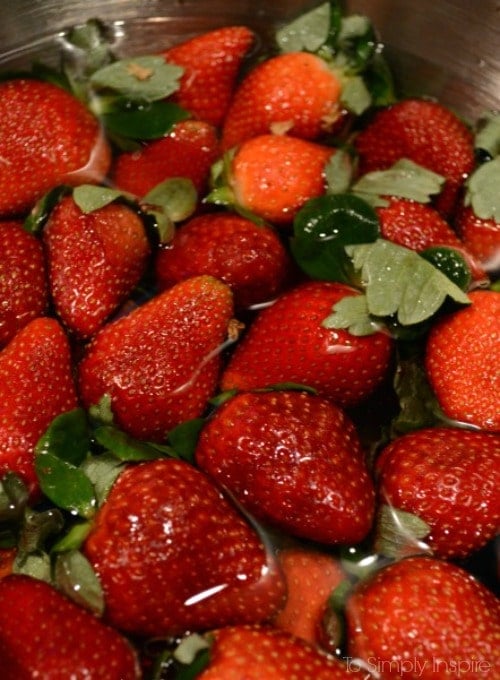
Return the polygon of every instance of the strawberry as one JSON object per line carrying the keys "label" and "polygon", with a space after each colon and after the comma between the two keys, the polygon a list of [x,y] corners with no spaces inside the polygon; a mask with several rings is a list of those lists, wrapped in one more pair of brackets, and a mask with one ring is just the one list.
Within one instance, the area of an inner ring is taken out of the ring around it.
{"label": "strawberry", "polygon": [[116,631],[105,625],[96,617],[72,602],[46,582],[23,575],[12,575],[0,581],[0,656],[2,660],[2,679],[7,680],[23,680],[38,677],[51,678],[90,677],[96,680],[139,680],[140,674],[136,654],[129,642]]}
{"label": "strawberry", "polygon": [[280,226],[287,226],[292,222],[295,215],[307,200],[324,194],[326,189],[325,165],[335,152],[333,148],[292,137],[268,134],[255,137],[243,143],[237,149],[231,160],[227,179],[228,185],[234,196],[234,204],[238,207],[250,212],[265,220]]}
{"label": "strawberry", "polygon": [[167,62],[181,66],[184,70],[180,83],[179,89],[171,98],[197,118],[218,127],[222,124],[233,93],[233,89],[244,59],[253,44],[255,37],[252,31],[244,26],[227,26],[204,33],[172,47],[163,53]]}
{"label": "strawberry", "polygon": [[430,526],[430,534],[423,539],[436,555],[447,558],[464,557],[483,546],[496,535],[500,527],[500,438],[492,433],[447,427],[437,427],[411,432],[396,439],[384,448],[377,462],[377,484],[381,501],[393,507],[416,515]]}
{"label": "strawberry", "polygon": [[218,378],[221,346],[225,339],[232,313],[232,296],[229,288],[223,283],[209,276],[201,276],[186,280],[150,300],[127,315],[105,326],[94,336],[79,366],[79,383],[81,398],[87,407],[98,403],[105,394],[111,398],[111,407],[118,424],[130,434],[142,439],[163,440],[170,429],[185,420],[199,416],[205,408],[206,401],[214,393]]}
{"label": "strawberry", "polygon": [[34,469],[34,448],[51,421],[58,415],[76,407],[77,401],[73,380],[69,345],[66,335],[56,320],[48,318],[38,318],[33,320],[17,333],[0,354],[0,475],[10,470],[22,477],[33,497],[37,496],[39,488]]}
{"label": "strawberry", "polygon": [[461,253],[471,270],[474,279],[480,281],[485,280],[485,273],[474,255],[460,239],[450,225],[438,211],[430,205],[397,197],[391,197],[387,206],[377,207],[376,211],[379,218],[381,235],[386,239],[403,246],[419,252],[435,246],[448,246]]}
{"label": "strawberry", "polygon": [[213,631],[214,640],[210,653],[210,661],[208,667],[197,676],[198,680],[289,680],[299,677],[303,680],[335,680],[352,677],[345,664],[335,658],[322,653],[302,640],[291,635],[285,631],[263,626],[233,626]]}
{"label": "strawberry", "polygon": [[292,267],[289,256],[281,240],[270,227],[257,225],[251,221],[231,212],[216,212],[198,216],[181,226],[176,232],[172,241],[158,251],[156,262],[156,276],[160,289],[165,289],[183,279],[202,274],[209,274],[224,281],[232,288],[236,307],[242,309],[272,300],[283,288],[289,277]]}
{"label": "strawberry", "polygon": [[428,557],[410,557],[382,568],[366,581],[362,581],[345,605],[348,631],[348,649],[350,660],[361,659],[383,680],[391,678],[421,678],[425,680],[444,680],[451,677],[474,680],[480,678],[497,678],[500,665],[500,605],[494,594],[468,573],[455,565]]}
{"label": "strawberry", "polygon": [[365,399],[387,375],[394,341],[386,334],[379,331],[369,336],[354,336],[345,330],[329,330],[323,326],[323,322],[335,304],[345,296],[358,294],[356,290],[346,285],[332,282],[311,281],[299,285],[281,295],[273,305],[261,311],[237,347],[222,375],[221,384],[223,390],[236,388],[243,390],[253,389],[290,381],[307,385],[317,390],[319,394],[342,406],[351,406]]}
{"label": "strawberry", "polygon": [[454,218],[454,226],[458,234],[467,248],[483,266],[486,271],[491,272],[498,272],[500,269],[500,223],[493,218],[481,218],[476,215],[472,207],[468,206],[460,206]]}
{"label": "strawberry", "polygon": [[142,198],[158,184],[169,178],[180,177],[191,179],[198,192],[203,193],[206,187],[211,166],[219,155],[219,144],[214,126],[201,121],[186,120],[178,123],[166,136],[147,142],[137,151],[122,152],[117,156],[112,172],[112,180],[117,187],[138,197]]}
{"label": "strawberry", "polygon": [[223,404],[203,428],[196,451],[196,461],[203,470],[226,489],[254,516],[293,535],[328,544],[359,542],[367,535],[372,523],[374,508],[374,491],[364,460],[360,443],[353,425],[343,411],[327,400],[306,392],[290,391],[241,392]]}
{"label": "strawberry", "polygon": [[330,129],[339,115],[339,100],[341,88],[339,77],[329,68],[324,60],[314,54],[299,51],[282,54],[270,58],[260,63],[247,74],[238,88],[233,98],[223,126],[222,145],[224,149],[229,149],[253,137],[274,132],[282,132],[305,139],[313,140]]}
{"label": "strawberry", "polygon": [[21,222],[11,221],[0,222],[0,346],[5,346],[20,329],[33,319],[44,314],[47,310],[48,297],[45,273],[45,262],[41,243],[36,237],[23,229]]}
{"label": "strawberry", "polygon": [[313,548],[292,546],[278,551],[278,557],[279,563],[283,571],[287,586],[287,599],[284,607],[273,620],[273,625],[307,641],[314,645],[322,645],[325,637],[324,628],[324,621],[328,606],[329,598],[333,591],[344,579],[345,575],[338,561],[331,555]]}
{"label": "strawberry", "polygon": [[427,342],[425,364],[428,377],[432,388],[445,415],[452,420],[472,425],[487,430],[500,431],[500,413],[498,407],[498,395],[500,388],[500,374],[498,370],[500,359],[500,347],[498,340],[500,329],[500,292],[478,290],[469,293],[471,304],[440,319],[432,328]]}
{"label": "strawberry", "polygon": [[186,462],[172,459],[163,459],[130,466],[118,478],[96,516],[94,526],[83,547],[103,586],[106,606],[105,617],[115,627],[142,636],[173,636],[235,623],[254,623],[266,620],[274,614],[283,601],[284,589],[282,578],[258,535],[205,475]]}
{"label": "strawberry", "polygon": [[0,165],[0,216],[8,216],[27,213],[38,199],[54,186],[60,184],[78,184],[101,181],[109,169],[110,161],[110,149],[103,137],[97,120],[81,102],[64,90],[50,83],[21,78],[0,83],[0,117],[2,124],[0,131],[0,156],[3,161]]}
{"label": "strawberry", "polygon": [[81,339],[90,338],[127,297],[144,273],[150,251],[148,240],[143,222],[134,210],[124,204],[112,203],[89,213],[83,213],[71,196],[66,196],[55,206],[44,228],[43,239],[47,255],[50,288],[56,312],[66,327]]}
{"label": "strawberry", "polygon": [[472,170],[475,164],[472,132],[452,111],[438,102],[422,99],[411,98],[402,100],[377,112],[374,117],[355,138],[354,144],[359,156],[359,169],[361,174],[391,167],[398,159],[407,158],[444,177],[446,182],[442,191],[436,200],[436,207],[445,215],[450,215],[465,178]]}

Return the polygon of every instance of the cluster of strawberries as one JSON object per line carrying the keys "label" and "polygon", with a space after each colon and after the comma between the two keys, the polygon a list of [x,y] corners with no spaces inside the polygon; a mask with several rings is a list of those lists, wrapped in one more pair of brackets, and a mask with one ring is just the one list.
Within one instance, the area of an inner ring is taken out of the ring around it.
{"label": "cluster of strawberries", "polygon": [[[190,39],[145,62],[133,58],[118,64],[138,86],[154,82],[158,62],[177,68],[178,83],[164,99],[182,114],[153,140],[147,132],[126,143],[83,101],[58,84],[22,75],[0,82],[0,520],[2,543],[0,594],[0,666],[3,680],[38,677],[153,678],[332,680],[363,670],[367,677],[402,678],[410,658],[416,666],[403,677],[497,677],[500,670],[500,605],[492,590],[465,569],[464,559],[490,547],[500,528],[499,293],[500,210],[480,210],[481,174],[495,168],[497,157],[477,159],[473,130],[444,105],[424,99],[400,99],[357,110],[351,94],[360,79],[324,48],[284,50],[252,62],[255,34],[245,26],[227,26]],[[360,234],[344,228],[359,208]],[[103,68],[91,81],[111,92]],[[431,183],[421,199],[408,184]]]}

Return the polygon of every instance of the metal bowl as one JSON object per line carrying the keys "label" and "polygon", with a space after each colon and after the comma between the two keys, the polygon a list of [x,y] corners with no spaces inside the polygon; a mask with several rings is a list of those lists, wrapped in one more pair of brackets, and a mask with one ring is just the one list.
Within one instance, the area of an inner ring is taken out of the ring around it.
{"label": "metal bowl", "polygon": [[[500,109],[500,1],[489,0],[473,3],[467,0],[421,0],[417,3],[404,0],[344,0],[347,13],[361,13],[369,16],[379,32],[401,91],[405,94],[423,94],[436,97],[471,121],[488,109]],[[224,0],[70,0],[18,0],[11,4],[2,3],[0,10],[0,68],[15,68],[26,65],[34,59],[56,60],[58,36],[70,26],[94,17],[117,23],[117,51],[131,54],[148,53],[205,30],[232,23],[245,23],[256,30],[264,42],[273,34],[275,26],[320,3],[316,0],[242,0],[229,3]]]}

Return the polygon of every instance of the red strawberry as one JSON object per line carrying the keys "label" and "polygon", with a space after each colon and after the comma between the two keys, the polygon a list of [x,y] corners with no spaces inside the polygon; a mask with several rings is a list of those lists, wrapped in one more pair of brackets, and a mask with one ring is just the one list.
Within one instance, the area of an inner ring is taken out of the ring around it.
{"label": "red strawberry", "polygon": [[116,159],[112,174],[112,178],[117,187],[140,198],[144,197],[154,187],[165,180],[176,177],[184,177],[192,180],[198,192],[203,193],[206,187],[211,166],[219,155],[219,144],[214,127],[202,121],[187,120],[176,124],[172,131],[164,137],[145,143],[139,151],[122,152]]}
{"label": "red strawberry", "polygon": [[465,124],[451,111],[440,103],[423,99],[405,99],[377,112],[373,119],[358,135],[353,142],[359,155],[361,175],[371,171],[387,169],[400,159],[407,158],[445,177],[446,181],[444,188],[437,200],[436,205],[443,214],[448,215],[452,212],[459,191],[467,174],[471,172],[474,166],[473,135]]}
{"label": "red strawberry", "polygon": [[81,338],[90,338],[126,298],[140,279],[145,269],[150,251],[148,240],[143,222],[133,209],[121,203],[112,203],[92,212],[83,213],[70,195],[58,202],[44,228],[43,238],[47,253],[50,288],[56,312],[67,328]]}
{"label": "red strawberry", "polygon": [[338,680],[344,678],[350,678],[351,674],[343,663],[335,658],[319,652],[302,640],[291,635],[284,631],[262,626],[236,626],[220,629],[213,633],[214,640],[210,655],[210,664],[197,676],[198,680],[253,680],[289,680],[300,677],[301,680]]}
{"label": "red strawberry", "polygon": [[167,61],[184,68],[179,90],[171,98],[199,119],[219,127],[223,121],[233,93],[233,89],[243,61],[254,41],[255,36],[251,30],[244,26],[228,26],[207,32],[172,47],[163,53]]}
{"label": "red strawberry", "polygon": [[203,429],[196,450],[196,461],[201,468],[234,496],[251,514],[267,523],[300,537],[328,544],[360,542],[367,534],[372,524],[374,508],[374,491],[364,460],[359,440],[353,424],[341,410],[329,401],[306,392],[291,391],[238,393],[219,408]]}
{"label": "red strawberry", "polygon": [[455,217],[454,224],[458,234],[468,249],[482,265],[487,272],[496,272],[500,271],[500,223],[491,218],[487,219],[483,219],[475,215],[474,211],[471,207],[461,206]]}
{"label": "red strawberry", "polygon": [[498,341],[500,333],[500,293],[492,291],[472,291],[469,295],[471,305],[440,319],[431,330],[426,347],[426,368],[429,380],[441,407],[447,417],[460,423],[467,423],[486,430],[500,431],[500,412],[498,408],[498,396],[500,389],[500,345]]}
{"label": "red strawberry", "polygon": [[0,222],[0,346],[6,345],[18,331],[34,318],[41,316],[46,312],[48,300],[43,251],[40,241],[33,235],[24,230],[20,222],[10,221]]}
{"label": "red strawberry", "polygon": [[48,318],[36,318],[21,329],[0,354],[0,476],[10,470],[20,475],[28,486],[31,494],[35,497],[39,491],[34,469],[34,449],[39,439],[56,416],[78,406],[73,380],[69,345],[66,336],[56,320]]}
{"label": "red strawberry", "polygon": [[452,677],[473,680],[480,678],[497,679],[500,665],[500,605],[494,595],[468,573],[453,564],[427,557],[411,557],[389,565],[361,584],[347,602],[348,649],[350,658],[359,658],[383,680],[391,678],[421,678],[425,680],[444,680]]}
{"label": "red strawberry", "polygon": [[436,427],[412,432],[398,438],[384,448],[377,462],[379,496],[382,502],[388,504],[397,510],[402,510],[416,515],[430,526],[430,534],[423,539],[436,555],[448,558],[463,557],[485,545],[500,530],[500,438],[496,434],[448,427]]}
{"label": "red strawberry", "polygon": [[223,283],[209,276],[200,276],[183,281],[121,318],[101,329],[92,340],[79,367],[79,382],[81,396],[86,407],[98,403],[105,394],[110,395],[112,410],[119,425],[132,435],[142,439],[163,440],[170,429],[185,420],[199,416],[215,390],[219,374],[221,345],[225,341],[232,312],[232,296],[229,288]]}
{"label": "red strawberry", "polygon": [[243,390],[253,389],[290,381],[307,385],[316,389],[320,395],[330,398],[339,405],[346,406],[358,403],[369,395],[387,374],[394,341],[386,334],[378,332],[370,336],[353,336],[348,331],[327,329],[322,324],[334,305],[345,296],[359,294],[354,289],[339,283],[312,281],[300,285],[280,296],[272,306],[262,310],[238,345],[223,374],[221,383],[224,390],[236,388]]}
{"label": "red strawberry", "polygon": [[428,248],[436,246],[448,246],[460,252],[468,264],[475,280],[485,280],[485,273],[473,254],[459,238],[441,214],[430,205],[400,198],[392,197],[387,206],[376,208],[380,223],[381,235],[386,239],[413,250],[420,252]]}
{"label": "red strawberry", "polygon": [[24,680],[30,678],[65,678],[88,677],[97,680],[139,680],[140,672],[135,652],[129,642],[117,632],[105,625],[96,617],[72,602],[46,582],[23,575],[13,575],[2,580],[0,584],[0,657],[2,661],[2,680]]}
{"label": "red strawberry", "polygon": [[234,95],[223,126],[222,144],[224,149],[228,149],[256,136],[278,131],[305,139],[315,139],[330,129],[339,115],[339,101],[341,86],[339,78],[328,66],[324,60],[314,54],[303,52],[290,52],[267,59],[255,67],[244,79]]}
{"label": "red strawberry", "polygon": [[237,150],[231,162],[228,180],[229,185],[234,195],[235,204],[276,225],[289,225],[298,211],[307,200],[322,195],[326,189],[325,167],[329,158],[336,152],[333,148],[292,137],[269,134],[255,137],[243,143]]}
{"label": "red strawberry", "polygon": [[101,181],[110,166],[110,149],[102,134],[97,120],[80,101],[64,90],[50,83],[27,79],[18,79],[0,83],[0,156],[2,160],[0,167],[0,215],[5,216],[27,213],[37,200],[55,185],[67,183],[72,185]]}
{"label": "red strawberry", "polygon": [[97,573],[103,586],[106,606],[105,618],[116,627],[142,636],[173,636],[235,623],[254,623],[269,619],[283,602],[284,585],[280,574],[258,535],[204,474],[185,462],[172,459],[164,459],[131,466],[119,476],[95,519],[95,525],[84,545],[84,551]]}
{"label": "red strawberry", "polygon": [[219,212],[197,216],[179,228],[176,232],[172,241],[159,251],[156,260],[156,274],[160,289],[164,289],[183,279],[200,274],[209,274],[224,281],[232,288],[236,306],[242,309],[272,300],[283,288],[291,272],[292,267],[289,256],[282,242],[273,230],[266,226],[259,226],[249,220],[231,212]]}
{"label": "red strawberry", "polygon": [[338,561],[331,555],[313,548],[299,547],[283,548],[278,554],[279,563],[283,571],[287,586],[287,598],[285,606],[273,620],[273,625],[307,641],[312,644],[322,646],[325,635],[323,630],[325,613],[328,609],[328,602],[333,590],[344,580],[345,575]]}

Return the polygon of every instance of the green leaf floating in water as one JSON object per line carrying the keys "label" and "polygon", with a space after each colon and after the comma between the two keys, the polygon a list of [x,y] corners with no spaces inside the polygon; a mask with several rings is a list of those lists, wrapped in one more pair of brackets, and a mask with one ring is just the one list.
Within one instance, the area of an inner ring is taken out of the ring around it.
{"label": "green leaf floating in water", "polygon": [[467,191],[464,201],[466,205],[471,205],[474,212],[480,219],[492,219],[500,224],[500,155],[492,160],[486,162],[475,170],[469,177],[466,182]]}
{"label": "green leaf floating in water", "polygon": [[56,416],[37,443],[35,450],[37,454],[44,453],[49,453],[61,459],[74,465],[78,465],[85,459],[90,447],[90,438],[86,414],[82,408],[76,408],[68,412]]}
{"label": "green leaf floating in water", "polygon": [[153,444],[133,438],[123,431],[112,425],[102,425],[95,430],[94,435],[97,442],[121,461],[125,461],[129,462],[136,461],[153,460],[164,456],[165,452],[160,445]]}
{"label": "green leaf floating in water", "polygon": [[60,553],[56,558],[54,571],[56,585],[63,593],[79,605],[89,610],[99,617],[104,613],[104,594],[99,580],[90,563],[82,553],[76,550]]}
{"label": "green leaf floating in water", "polygon": [[312,278],[350,283],[352,278],[352,266],[344,247],[351,244],[372,242],[379,236],[379,225],[378,218],[373,208],[359,197],[348,194],[329,194],[308,201],[295,217],[294,224],[294,234],[290,245],[295,259],[301,268]]}
{"label": "green leaf floating in water", "polygon": [[303,51],[316,52],[326,41],[329,35],[330,15],[330,2],[326,2],[312,10],[303,14],[296,19],[280,28],[276,34],[276,41],[278,46],[282,52],[292,52]]}
{"label": "green leaf floating in water", "polygon": [[327,194],[342,194],[348,192],[352,181],[353,171],[353,164],[350,155],[341,149],[332,154],[325,166],[324,172],[327,183]]}
{"label": "green leaf floating in water", "polygon": [[154,217],[161,243],[165,243],[171,240],[173,236],[175,223],[186,219],[194,213],[197,205],[197,191],[192,181],[187,178],[177,177],[179,178],[170,178],[158,184],[142,199],[141,204],[143,210]]}
{"label": "green leaf floating in water", "polygon": [[91,85],[97,89],[111,90],[133,101],[151,102],[166,98],[178,89],[180,79],[184,71],[182,67],[167,63],[162,56],[140,56],[117,61],[102,68],[93,73],[90,79]]}
{"label": "green leaf floating in water", "polygon": [[107,187],[95,185],[89,185],[85,184],[75,188],[73,192],[73,199],[83,213],[91,213],[104,207],[124,195],[123,191]]}
{"label": "green leaf floating in water", "polygon": [[492,158],[496,156],[500,155],[500,113],[496,112],[487,112],[478,122],[476,134],[475,133],[474,145],[475,149],[480,149],[488,153]]}
{"label": "green leaf floating in water", "polygon": [[348,328],[351,334],[357,336],[371,335],[380,329],[380,325],[375,322],[369,314],[367,300],[365,295],[359,295],[342,299],[334,308],[336,313],[328,317],[322,324],[328,328]]}
{"label": "green leaf floating in water", "polygon": [[[468,296],[439,270],[420,256],[416,252],[383,239],[379,239],[373,243],[347,246],[345,251],[352,258],[354,269],[361,272],[368,315],[367,324],[372,316],[379,319],[396,314],[398,322],[404,326],[417,324],[431,317],[441,306],[447,296],[459,303],[470,304]],[[353,321],[360,325],[360,303],[356,296],[341,299],[333,308],[334,313],[325,319],[324,326],[331,328],[350,328]]]}
{"label": "green leaf floating in water", "polygon": [[190,114],[179,106],[171,102],[157,101],[150,103],[146,106],[139,106],[135,108],[128,107],[124,109],[118,107],[101,115],[101,119],[107,131],[119,136],[129,139],[142,140],[158,139],[168,133],[176,123],[189,118]]}
{"label": "green leaf floating in water", "polygon": [[43,493],[58,506],[84,518],[89,518],[94,515],[96,507],[96,500],[93,486],[90,480],[82,470],[68,462],[59,458],[55,454],[41,452],[35,456],[35,468]]}
{"label": "green leaf floating in water", "polygon": [[383,196],[395,196],[416,201],[422,203],[428,203],[433,195],[440,193],[446,178],[419,165],[408,159],[400,159],[391,168],[384,170],[371,172],[364,175],[352,186],[352,192],[374,206],[385,206],[389,203]]}

